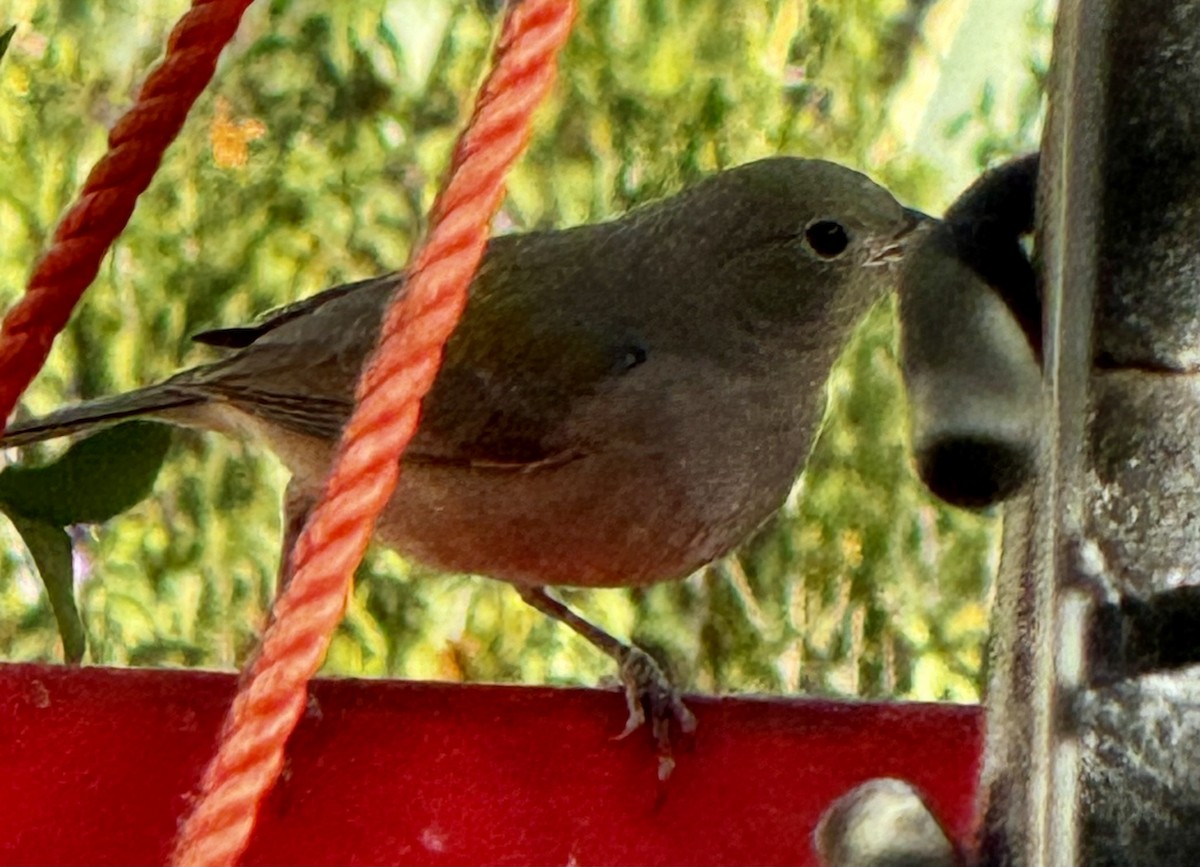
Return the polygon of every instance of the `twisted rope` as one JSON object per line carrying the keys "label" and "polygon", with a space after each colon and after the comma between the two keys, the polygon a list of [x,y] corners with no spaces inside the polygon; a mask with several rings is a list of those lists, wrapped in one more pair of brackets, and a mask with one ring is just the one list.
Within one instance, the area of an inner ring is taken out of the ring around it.
{"label": "twisted rope", "polygon": [[169,39],[166,56],[145,81],[132,108],[122,116],[109,134],[108,150],[91,171],[78,199],[57,228],[50,248],[37,264],[21,300],[6,314],[0,329],[0,433],[19,398],[45,362],[55,337],[65,326],[75,305],[95,276],[105,253],[126,225],[141,193],[148,187],[166,149],[179,132],[192,105],[211,79],[219,54],[232,37],[250,0],[195,0],[190,10],[178,21]]}
{"label": "twisted rope", "polygon": [[533,112],[551,86],[557,53],[570,32],[574,0],[526,0],[509,5],[493,64],[472,117],[454,152],[449,178],[433,209],[429,235],[411,264],[405,292],[389,306],[377,348],[366,365],[357,389],[357,408],[344,430],[331,476],[292,553],[292,578],[278,599],[257,656],[229,713],[216,757],[207,768],[196,803],[183,825],[171,861],[181,865],[234,863],[245,850],[261,801],[280,773],[286,741],[305,707],[307,684],[320,665],[344,607],[353,570],[362,558],[378,516],[394,490],[400,471],[399,457],[417,428],[419,403],[434,381],[445,344],[465,307],[468,287],[484,250],[490,221],[503,197],[505,175],[527,143]]}

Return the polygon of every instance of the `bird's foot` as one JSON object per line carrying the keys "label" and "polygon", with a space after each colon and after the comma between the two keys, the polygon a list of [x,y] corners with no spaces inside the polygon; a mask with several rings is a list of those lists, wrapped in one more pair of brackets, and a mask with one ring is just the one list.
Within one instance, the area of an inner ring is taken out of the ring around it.
{"label": "bird's foot", "polygon": [[672,748],[671,731],[672,720],[683,734],[690,734],[696,730],[696,720],[682,701],[678,692],[657,662],[644,650],[619,640],[580,616],[539,586],[517,586],[517,590],[526,602],[543,613],[569,627],[590,643],[614,659],[618,665],[618,674],[625,691],[629,714],[625,729],[616,739],[624,738],[642,726],[648,718],[658,752],[658,779],[664,782],[671,774],[675,765]]}
{"label": "bird's foot", "polygon": [[663,782],[669,778],[675,766],[672,739],[672,722],[685,735],[691,735],[696,729],[695,717],[683,702],[678,692],[657,662],[645,651],[635,646],[626,645],[619,659],[619,677],[624,688],[629,714],[625,728],[615,739],[623,739],[638,729],[649,719],[651,732],[658,749],[658,779]]}

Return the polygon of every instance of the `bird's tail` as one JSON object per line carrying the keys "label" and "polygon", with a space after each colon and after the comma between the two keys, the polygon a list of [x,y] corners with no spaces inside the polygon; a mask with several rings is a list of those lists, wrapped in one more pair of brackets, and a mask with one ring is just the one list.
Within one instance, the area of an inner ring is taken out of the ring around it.
{"label": "bird's tail", "polygon": [[64,436],[127,419],[145,415],[156,415],[164,411],[204,402],[204,395],[168,382],[164,382],[122,394],[87,401],[57,410],[43,417],[14,423],[0,436],[0,448],[18,447]]}

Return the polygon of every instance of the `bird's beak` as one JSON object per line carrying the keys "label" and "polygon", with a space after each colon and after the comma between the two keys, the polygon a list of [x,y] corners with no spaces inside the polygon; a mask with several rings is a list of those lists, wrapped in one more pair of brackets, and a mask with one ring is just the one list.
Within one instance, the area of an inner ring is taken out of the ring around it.
{"label": "bird's beak", "polygon": [[865,264],[869,267],[885,266],[895,264],[902,260],[907,250],[913,246],[914,242],[936,223],[936,219],[914,209],[904,208],[906,220],[902,228],[893,236],[877,240],[870,250]]}

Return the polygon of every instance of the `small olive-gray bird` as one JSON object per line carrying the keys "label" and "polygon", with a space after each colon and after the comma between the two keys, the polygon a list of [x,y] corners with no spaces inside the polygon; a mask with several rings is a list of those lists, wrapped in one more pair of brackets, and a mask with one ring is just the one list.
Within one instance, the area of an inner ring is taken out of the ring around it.
{"label": "small olive-gray bird", "polygon": [[[621,661],[630,651],[544,595],[544,585],[615,586],[681,578],[733,548],[781,504],[803,466],[823,414],[827,373],[858,319],[897,282],[897,263],[919,218],[864,175],[828,162],[778,156],[721,172],[685,191],[607,223],[492,239],[404,460],[399,484],[376,529],[377,540],[422,563],[442,570],[484,575],[517,584],[527,600],[570,625]],[[403,277],[388,275],[331,289],[278,311],[258,324],[198,334],[198,341],[230,351],[225,357],[134,392],[86,402],[9,428],[0,445],[17,446],[136,416],[261,438],[294,474],[288,496],[294,514],[320,491],[339,432],[351,412],[357,375],[376,338],[386,304]],[[631,726],[642,719],[631,705]]]}

